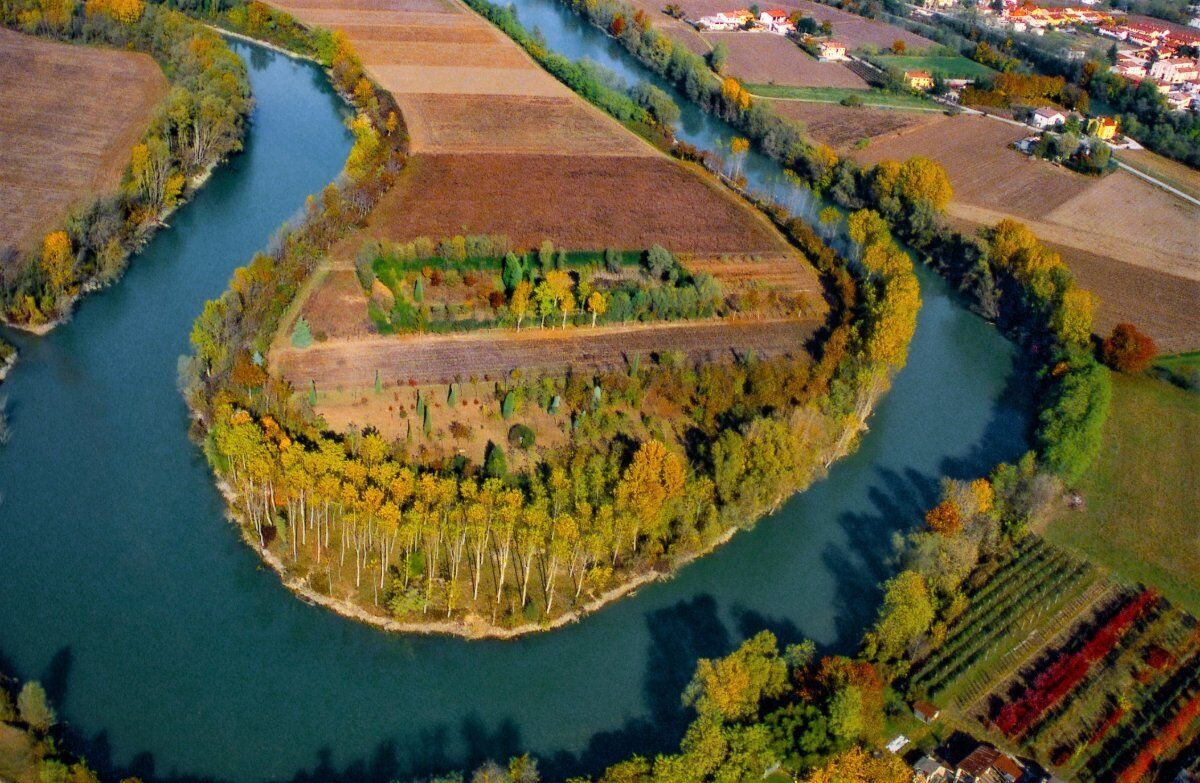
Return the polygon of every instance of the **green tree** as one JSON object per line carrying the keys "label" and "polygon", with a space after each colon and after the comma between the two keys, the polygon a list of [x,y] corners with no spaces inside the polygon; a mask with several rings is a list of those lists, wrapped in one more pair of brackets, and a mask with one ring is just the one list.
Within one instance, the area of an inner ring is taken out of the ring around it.
{"label": "green tree", "polygon": [[709,66],[718,74],[723,73],[728,60],[728,46],[723,42],[717,42],[708,55]]}
{"label": "green tree", "polygon": [[22,688],[18,695],[17,702],[17,708],[20,719],[36,732],[45,733],[57,722],[57,717],[47,698],[44,688],[37,681],[28,681]]}
{"label": "green tree", "polygon": [[515,411],[516,399],[516,393],[510,389],[505,395],[502,401],[501,407],[501,411],[503,419],[507,420],[511,418]]}
{"label": "green tree", "polygon": [[490,478],[501,479],[505,479],[508,474],[506,455],[501,447],[495,443],[489,442],[486,450],[484,466],[484,475]]}
{"label": "green tree", "polygon": [[929,628],[934,616],[933,606],[925,579],[920,573],[905,570],[885,584],[884,598],[875,627],[871,634],[868,647],[874,644],[877,657],[882,660],[893,659],[901,655],[912,641]]}
{"label": "green tree", "polygon": [[749,639],[730,655],[720,659],[700,659],[696,672],[684,695],[685,703],[695,707],[700,714],[716,716],[728,722],[743,720],[757,714],[761,701],[778,697],[786,690],[788,684],[787,665],[779,655],[775,636],[768,631],[762,631]]}
{"label": "green tree", "polygon": [[293,347],[303,349],[311,346],[313,341],[313,336],[309,325],[306,319],[301,316],[296,322],[293,328],[290,340]]}
{"label": "green tree", "polygon": [[524,277],[523,265],[521,259],[514,253],[510,251],[505,255],[502,270],[502,281],[507,292],[513,292]]}

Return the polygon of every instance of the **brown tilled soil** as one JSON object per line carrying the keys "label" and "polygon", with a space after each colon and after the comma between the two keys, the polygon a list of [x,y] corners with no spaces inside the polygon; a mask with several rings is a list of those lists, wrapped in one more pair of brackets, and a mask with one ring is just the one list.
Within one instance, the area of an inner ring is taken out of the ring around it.
{"label": "brown tilled soil", "polygon": [[788,100],[768,100],[776,114],[804,123],[809,137],[835,148],[843,148],[865,138],[873,141],[877,137],[913,129],[937,121],[942,115],[935,112],[919,112],[867,107],[849,107],[834,103],[818,103]]}
{"label": "brown tilled soil", "polygon": [[725,71],[745,83],[796,86],[833,87],[866,89],[870,86],[859,76],[840,63],[818,61],[785,37],[766,33],[734,32],[706,32],[700,34],[711,44],[722,42],[726,45],[729,55]]}
{"label": "brown tilled soil", "polygon": [[865,164],[923,154],[944,164],[956,192],[949,211],[958,224],[969,227],[991,225],[1008,216],[1024,223],[1044,241],[1057,247],[1084,284],[1101,296],[1097,324],[1102,330],[1119,321],[1131,321],[1143,327],[1164,345],[1187,349],[1197,347],[1200,319],[1195,292],[1200,281],[1200,209],[1123,171],[1099,179],[1087,177],[1007,149],[1007,143],[1026,134],[1022,129],[1000,122],[977,117],[946,118],[903,133],[876,138],[867,149],[851,154]]}
{"label": "brown tilled soil", "polygon": [[507,234],[517,246],[532,247],[549,238],[558,246],[572,248],[622,247],[645,248],[657,243],[678,252],[748,252],[786,249],[782,239],[769,223],[710,180],[699,177],[682,164],[664,157],[602,157],[598,156],[441,154],[415,157],[397,184],[385,197],[370,218],[365,231],[370,236],[399,240],[455,234]]}
{"label": "brown tilled soil", "polygon": [[647,156],[655,155],[653,149],[632,136],[613,133],[611,125],[605,118],[589,112],[579,112],[571,97],[554,97],[495,95],[442,95],[420,94],[405,97],[405,116],[411,136],[427,152],[467,152]]}
{"label": "brown tilled soil", "polygon": [[272,369],[301,390],[315,380],[319,392],[373,385],[377,369],[387,382],[447,383],[457,378],[502,378],[515,369],[539,375],[562,374],[569,368],[591,371],[624,367],[634,354],[647,355],[667,351],[681,351],[694,360],[720,361],[753,350],[760,356],[785,354],[804,355],[806,342],[820,324],[820,320],[715,320],[661,323],[611,327],[529,328],[521,330],[492,330],[448,335],[384,336],[347,340],[330,340],[302,350],[288,347],[274,351],[270,358]]}
{"label": "brown tilled soil", "polygon": [[1081,285],[1100,296],[1100,306],[1095,319],[1095,331],[1106,336],[1117,322],[1130,321],[1154,338],[1161,352],[1180,352],[1200,349],[1200,281],[1179,277],[1143,267],[1119,262],[1097,252],[1091,252],[1059,245],[1050,245],[1061,254],[1077,277]]}
{"label": "brown tilled soil", "polygon": [[116,190],[129,159],[131,149],[144,132],[154,108],[167,93],[167,82],[157,65],[148,55],[55,43],[0,28],[0,170],[0,187],[4,208],[0,212],[0,247],[28,248],[57,223],[70,206],[96,194]]}

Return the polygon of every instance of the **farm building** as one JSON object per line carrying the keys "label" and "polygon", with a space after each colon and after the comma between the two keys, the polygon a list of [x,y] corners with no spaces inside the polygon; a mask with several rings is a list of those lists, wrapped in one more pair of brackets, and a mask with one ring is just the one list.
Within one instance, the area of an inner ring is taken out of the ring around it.
{"label": "farm building", "polygon": [[908,87],[915,90],[926,91],[933,88],[933,77],[928,71],[905,71],[903,77],[905,82]]}
{"label": "farm building", "polygon": [[741,10],[729,13],[719,12],[715,14],[699,18],[696,22],[696,26],[701,30],[724,31],[731,31],[741,29],[744,25],[753,20],[753,15],[747,10]]}
{"label": "farm building", "polygon": [[841,42],[830,40],[820,42],[819,53],[819,59],[823,61],[839,61],[848,59],[846,45]]}
{"label": "farm building", "polygon": [[912,705],[913,715],[924,723],[928,724],[937,720],[940,715],[940,710],[934,705],[926,701],[919,701]]}
{"label": "farm building", "polygon": [[1065,123],[1067,118],[1063,112],[1049,107],[1043,107],[1036,110],[1030,115],[1030,124],[1034,127],[1040,130],[1045,130],[1056,126]]}

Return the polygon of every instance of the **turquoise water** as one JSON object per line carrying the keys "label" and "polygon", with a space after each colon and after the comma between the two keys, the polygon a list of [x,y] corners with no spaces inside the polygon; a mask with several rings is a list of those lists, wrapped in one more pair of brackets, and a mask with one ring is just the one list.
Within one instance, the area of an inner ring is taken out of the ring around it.
{"label": "turquoise water", "polygon": [[[572,627],[508,643],[390,636],[292,599],[223,520],[223,505],[200,453],[186,438],[187,412],[176,389],[176,364],[202,302],[223,290],[230,275],[339,170],[350,146],[339,103],[316,68],[237,43],[248,62],[258,104],[246,152],[228,164],[144,251],[120,286],[86,300],[72,322],[45,338],[15,337],[23,357],[2,391],[9,397],[15,435],[0,457],[0,668],[44,681],[79,745],[105,770],[163,780],[377,781],[532,750],[554,776],[594,768],[634,751],[650,752],[676,743],[685,720],[678,699],[698,656],[719,655],[762,626],[791,639],[806,635],[833,649],[850,649],[877,605],[876,584],[890,572],[891,537],[934,500],[940,475],[969,477],[1024,450],[1027,415],[1010,344],[951,300],[940,281],[921,271],[925,302],[908,365],[874,416],[858,453],[838,463],[824,480],[715,554]],[[603,42],[559,12],[562,29],[550,43],[573,42],[597,59]]]}

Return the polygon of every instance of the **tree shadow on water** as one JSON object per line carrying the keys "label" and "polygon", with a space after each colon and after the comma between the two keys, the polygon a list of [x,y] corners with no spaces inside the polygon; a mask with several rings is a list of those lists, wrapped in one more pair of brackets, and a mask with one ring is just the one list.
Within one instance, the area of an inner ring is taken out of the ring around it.
{"label": "tree shadow on water", "polygon": [[628,720],[621,728],[595,733],[581,753],[560,752],[542,760],[547,780],[561,780],[574,775],[597,772],[635,753],[650,756],[675,750],[692,716],[680,698],[691,679],[698,659],[717,657],[728,653],[735,642],[719,615],[717,602],[711,594],[703,594],[647,614],[646,619],[650,640],[642,691],[647,715]]}
{"label": "tree shadow on water", "polygon": [[869,508],[863,511],[843,513],[837,520],[846,538],[846,544],[828,545],[820,559],[834,576],[835,592],[833,611],[836,639],[832,647],[839,652],[851,652],[857,647],[863,631],[874,621],[881,598],[881,584],[893,575],[897,564],[894,535],[912,529],[925,511],[936,502],[940,490],[938,477],[908,469],[902,472],[881,469],[868,492]]}

